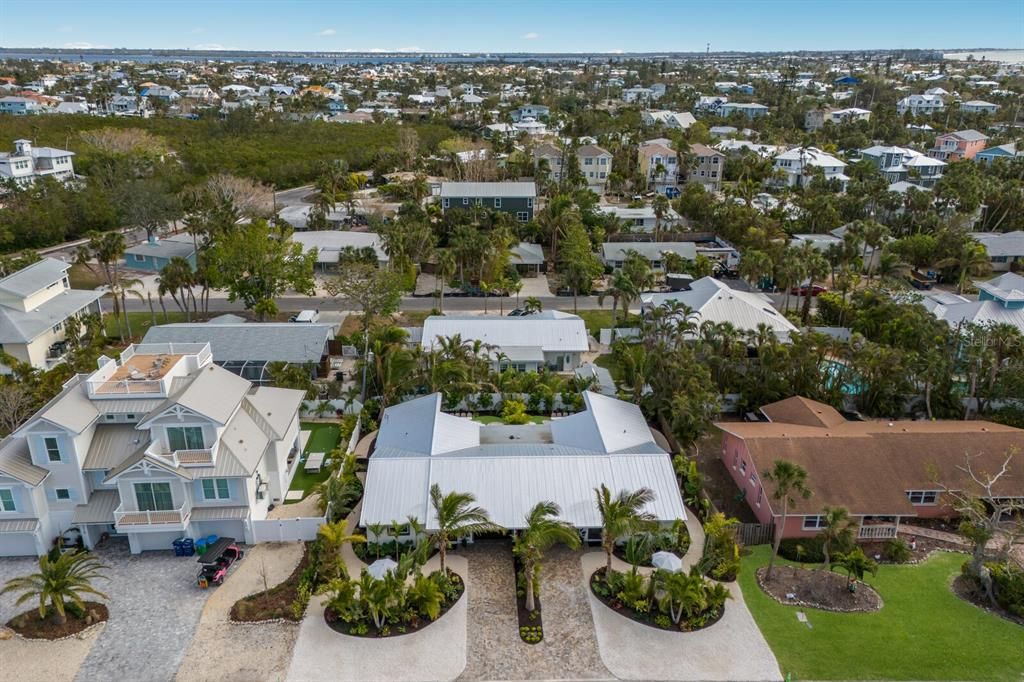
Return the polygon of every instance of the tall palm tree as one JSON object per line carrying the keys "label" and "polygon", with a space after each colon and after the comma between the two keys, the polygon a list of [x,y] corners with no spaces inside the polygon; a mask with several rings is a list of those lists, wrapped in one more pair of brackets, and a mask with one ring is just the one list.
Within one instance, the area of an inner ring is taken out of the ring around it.
{"label": "tall palm tree", "polygon": [[[195,308],[195,298],[192,292],[192,288],[195,284],[195,274],[190,263],[184,257],[174,256],[162,269],[158,278],[158,294],[162,296],[168,293],[177,306],[185,313],[187,322],[191,322],[191,309]],[[190,300],[193,305],[190,309]]]}
{"label": "tall palm tree", "polygon": [[0,593],[21,592],[14,605],[19,605],[37,598],[39,603],[38,610],[39,618],[44,620],[51,606],[56,612],[58,620],[62,624],[66,622],[66,605],[71,604],[84,611],[84,595],[94,595],[104,599],[109,599],[106,595],[93,587],[92,582],[98,578],[106,578],[102,571],[106,566],[94,555],[82,552],[64,553],[53,561],[47,554],[39,558],[39,571],[33,574],[8,580]]}
{"label": "tall palm tree", "polygon": [[774,483],[773,499],[782,501],[781,517],[775,527],[773,551],[765,577],[766,581],[771,580],[774,562],[777,556],[785,528],[789,507],[796,502],[794,495],[799,495],[806,499],[811,496],[811,491],[807,485],[807,471],[801,466],[787,460],[774,460],[772,469],[764,471],[762,475],[763,480]]}
{"label": "tall palm tree", "polygon": [[449,543],[472,534],[496,532],[504,532],[504,528],[490,520],[488,512],[484,509],[474,505],[475,496],[470,493],[451,492],[443,495],[440,488],[435,482],[430,489],[431,504],[436,518],[437,530],[432,537],[432,541],[437,545],[440,559],[440,567],[443,574],[446,570],[446,553]]}
{"label": "tall palm tree", "polygon": [[455,256],[450,249],[443,249],[438,251],[437,277],[439,288],[439,310],[443,315],[444,297],[444,291],[449,279],[454,275],[456,268],[456,263]]}
{"label": "tall palm tree", "polygon": [[821,538],[824,557],[824,567],[826,571],[830,569],[831,550],[837,546],[843,547],[849,545],[853,539],[853,533],[852,522],[847,509],[842,506],[825,506],[823,510],[824,525],[819,536]]}
{"label": "tall palm tree", "polygon": [[670,209],[670,203],[668,198],[663,194],[656,194],[652,201],[652,208],[655,215],[655,223],[653,237],[655,242],[659,241],[660,234],[662,226],[662,222],[667,215]]}
{"label": "tall palm tree", "polygon": [[516,537],[513,550],[522,563],[526,587],[525,606],[528,611],[535,611],[535,598],[540,578],[540,570],[544,552],[555,544],[562,543],[575,551],[581,544],[579,533],[570,523],[555,519],[562,512],[556,503],[549,501],[543,501],[536,504],[526,516],[526,525]]}
{"label": "tall palm tree", "polygon": [[652,530],[657,525],[654,515],[642,509],[654,501],[655,493],[651,489],[643,487],[633,491],[623,490],[613,497],[611,491],[602,483],[595,491],[598,509],[602,523],[602,534],[601,543],[606,555],[606,566],[605,579],[610,580],[612,568],[612,556],[615,544],[621,538]]}
{"label": "tall palm tree", "polygon": [[614,328],[617,319],[617,313],[620,300],[624,311],[624,317],[628,315],[629,303],[636,299],[638,295],[638,291],[633,281],[620,270],[617,270],[612,277],[611,286],[602,291],[598,295],[598,304],[603,307],[604,299],[611,296],[613,304],[613,311],[612,323]]}
{"label": "tall palm tree", "polygon": [[805,242],[800,251],[799,255],[801,262],[803,274],[807,279],[801,315],[802,322],[806,325],[809,318],[813,288],[816,280],[822,280],[829,274],[830,268],[827,260],[822,253],[809,242]]}
{"label": "tall palm tree", "polygon": [[956,268],[958,273],[957,280],[958,284],[957,289],[958,293],[962,294],[966,288],[967,282],[971,276],[978,276],[986,274],[990,271],[991,265],[985,247],[973,240],[967,240],[956,255],[942,259],[935,263],[935,268]]}

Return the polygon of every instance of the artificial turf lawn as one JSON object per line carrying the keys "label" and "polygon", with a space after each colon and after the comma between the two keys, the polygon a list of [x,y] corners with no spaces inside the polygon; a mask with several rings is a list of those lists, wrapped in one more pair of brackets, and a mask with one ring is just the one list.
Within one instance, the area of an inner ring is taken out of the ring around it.
{"label": "artificial turf lawn", "polygon": [[[331,423],[301,422],[300,429],[312,431],[310,437],[305,448],[304,453],[318,452],[329,453],[337,447],[340,435],[340,428],[338,424]],[[313,487],[327,478],[330,472],[325,466],[319,473],[307,473],[301,463],[294,476],[289,490],[303,490],[303,499],[310,493]],[[296,503],[302,500],[289,500],[285,503]]]}
{"label": "artificial turf lawn", "polygon": [[[1020,681],[1024,675],[1024,628],[990,614],[955,597],[949,586],[967,555],[939,551],[922,565],[881,565],[877,577],[867,576],[865,581],[880,593],[885,603],[879,612],[844,614],[779,604],[763,593],[756,583],[755,568],[766,565],[770,556],[770,546],[752,547],[752,554],[744,558],[739,580],[747,606],[776,656],[783,674],[792,674],[795,680],[941,680]],[[804,611],[812,628],[796,619],[797,611]]]}

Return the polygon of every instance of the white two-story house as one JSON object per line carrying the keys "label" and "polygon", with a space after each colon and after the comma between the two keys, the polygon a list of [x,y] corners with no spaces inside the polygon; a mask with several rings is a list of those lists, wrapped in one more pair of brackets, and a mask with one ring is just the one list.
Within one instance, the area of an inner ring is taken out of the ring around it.
{"label": "white two-story house", "polygon": [[178,537],[230,536],[252,543],[254,538],[252,523],[266,518],[270,504],[281,504],[298,464],[300,391],[258,386],[214,364],[209,344],[141,344],[128,347],[117,360],[101,356],[95,373],[74,376],[52,400],[0,444],[0,556],[41,554],[49,549],[56,538],[70,528],[78,528],[90,549],[106,534],[126,536],[132,552],[170,548]]}
{"label": "white two-story house", "polygon": [[[69,264],[52,258],[45,258],[0,280],[0,350],[20,361],[38,369],[48,369],[63,360],[68,348],[69,338],[81,333],[83,315],[87,313],[102,313],[100,300],[104,292],[71,289],[68,278]],[[12,369],[0,363],[0,373],[9,373]]]}
{"label": "white two-story house", "polygon": [[74,171],[72,157],[74,153],[70,151],[48,147],[35,148],[29,140],[15,140],[15,153],[0,153],[0,180],[12,180],[22,186],[31,184],[39,177],[48,176],[64,182],[74,177]]}
{"label": "white two-story house", "polygon": [[820,170],[825,180],[837,180],[844,190],[849,179],[843,172],[847,164],[833,156],[813,147],[799,147],[785,152],[775,157],[774,167],[782,173],[783,178],[781,182],[790,187],[802,187],[812,180],[815,174]]}

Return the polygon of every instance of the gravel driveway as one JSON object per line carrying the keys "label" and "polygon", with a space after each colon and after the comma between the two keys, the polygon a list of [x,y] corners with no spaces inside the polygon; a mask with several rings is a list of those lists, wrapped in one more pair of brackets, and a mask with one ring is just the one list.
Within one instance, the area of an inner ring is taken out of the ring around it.
{"label": "gravel driveway", "polygon": [[196,557],[175,557],[172,552],[148,552],[138,555],[129,554],[127,543],[117,543],[95,553],[109,566],[106,572],[110,581],[100,581],[99,589],[108,595],[109,621],[79,670],[76,680],[80,682],[92,682],[96,680],[145,680],[149,682],[168,682],[172,680],[190,644],[203,607],[212,591],[199,589],[194,583],[198,568]]}

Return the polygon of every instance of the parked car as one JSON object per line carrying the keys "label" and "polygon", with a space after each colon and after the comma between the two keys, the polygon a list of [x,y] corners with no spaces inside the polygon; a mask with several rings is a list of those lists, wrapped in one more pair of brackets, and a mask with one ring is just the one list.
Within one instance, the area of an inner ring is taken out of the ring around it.
{"label": "parked car", "polygon": [[808,290],[810,296],[815,297],[829,290],[825,287],[817,284],[809,288],[807,286],[793,287],[790,291],[791,295],[802,296],[808,295]]}
{"label": "parked car", "polygon": [[508,316],[523,316],[527,314],[523,309],[518,308],[513,310],[508,313]]}

